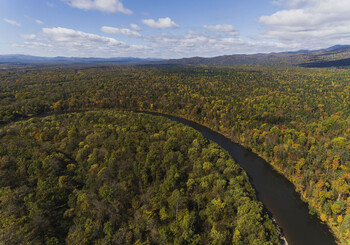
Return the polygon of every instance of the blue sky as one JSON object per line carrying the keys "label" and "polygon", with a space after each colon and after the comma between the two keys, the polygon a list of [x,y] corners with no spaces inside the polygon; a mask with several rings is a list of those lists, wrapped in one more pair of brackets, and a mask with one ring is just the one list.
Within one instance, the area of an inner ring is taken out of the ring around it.
{"label": "blue sky", "polygon": [[344,0],[171,0],[29,0],[0,0],[0,54],[25,54],[43,56],[115,57],[133,56],[138,57],[177,58],[199,56],[208,57],[220,55],[262,53],[324,48],[337,44],[350,44],[350,0]]}

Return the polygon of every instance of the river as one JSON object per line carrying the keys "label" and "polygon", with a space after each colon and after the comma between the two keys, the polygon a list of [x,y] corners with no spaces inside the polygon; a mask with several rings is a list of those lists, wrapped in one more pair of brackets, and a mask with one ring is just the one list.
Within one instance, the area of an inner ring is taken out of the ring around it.
{"label": "river", "polygon": [[309,214],[308,205],[300,200],[300,195],[296,192],[292,183],[288,181],[285,177],[272,168],[266,161],[254,153],[246,149],[242,146],[234,142],[222,135],[206,127],[191,121],[181,118],[158,113],[148,113],[157,116],[164,116],[178,122],[191,127],[200,132],[206,138],[218,144],[229,153],[240,166],[246,171],[251,183],[255,189],[258,198],[263,204],[265,208],[275,220],[282,231],[289,245],[329,245],[336,244],[336,239],[329,230],[328,226],[324,224],[317,218]]}

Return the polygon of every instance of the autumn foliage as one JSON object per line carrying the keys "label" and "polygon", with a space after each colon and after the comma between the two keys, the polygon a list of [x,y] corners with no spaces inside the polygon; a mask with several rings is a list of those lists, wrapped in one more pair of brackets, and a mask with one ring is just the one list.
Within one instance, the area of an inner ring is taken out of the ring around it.
{"label": "autumn foliage", "polygon": [[253,67],[217,67],[165,66],[116,66],[94,67],[65,67],[7,70],[1,72],[0,95],[0,119],[4,124],[31,116],[46,113],[61,113],[84,110],[115,108],[121,110],[158,111],[191,119],[222,133],[249,148],[263,157],[290,180],[304,199],[309,203],[310,211],[329,224],[335,234],[343,240],[350,240],[350,82],[349,70],[331,69],[275,68]]}

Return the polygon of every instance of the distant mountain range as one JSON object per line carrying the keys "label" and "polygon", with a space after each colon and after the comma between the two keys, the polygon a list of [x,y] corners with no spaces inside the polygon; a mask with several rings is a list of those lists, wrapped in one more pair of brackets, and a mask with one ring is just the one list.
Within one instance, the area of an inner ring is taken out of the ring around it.
{"label": "distant mountain range", "polygon": [[195,57],[191,58],[176,59],[160,61],[163,64],[194,65],[252,65],[275,66],[291,66],[314,67],[331,67],[350,66],[350,45],[338,45],[325,49],[309,51],[311,50],[303,50],[292,52],[271,53],[267,54],[237,55],[227,55],[210,58]]}
{"label": "distant mountain range", "polygon": [[163,59],[157,59],[149,58],[145,59],[130,57],[103,58],[87,57],[89,58],[75,57],[44,57],[25,55],[0,55],[0,64],[33,64],[54,63],[58,63],[62,64],[73,63],[77,64],[78,63],[86,64],[97,63],[137,63],[154,62],[158,62]]}
{"label": "distant mountain range", "polygon": [[287,52],[263,54],[256,54],[246,55],[242,54],[236,55],[226,55],[209,58],[197,57],[177,59],[171,59],[165,60],[148,58],[150,59],[145,59],[129,57],[111,58],[98,58],[60,57],[43,57],[23,55],[0,55],[0,64],[46,64],[50,63],[55,64],[92,64],[96,63],[135,64],[162,64],[185,65],[251,65],[274,66],[291,66],[314,67],[345,67],[350,66],[350,45],[336,45],[326,49],[314,50],[303,50],[292,52]]}

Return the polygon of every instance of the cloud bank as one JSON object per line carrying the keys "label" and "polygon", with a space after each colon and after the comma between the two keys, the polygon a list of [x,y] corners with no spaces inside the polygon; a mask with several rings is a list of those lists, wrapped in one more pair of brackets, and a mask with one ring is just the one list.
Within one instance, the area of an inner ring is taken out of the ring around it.
{"label": "cloud bank", "polygon": [[327,45],[346,43],[350,43],[350,1],[338,0],[292,0],[288,1],[277,1],[279,5],[284,7],[284,9],[268,16],[261,16],[258,21],[262,24],[266,31],[259,36],[261,38],[278,40],[285,43],[293,44],[297,46],[301,46],[314,48],[323,47]]}
{"label": "cloud bank", "polygon": [[86,10],[97,10],[103,12],[111,13],[115,13],[119,12],[125,14],[132,14],[132,11],[124,7],[122,2],[119,0],[62,0],[67,4],[72,7],[81,9]]}
{"label": "cloud bank", "polygon": [[22,35],[20,36],[27,41],[15,44],[12,46],[33,49],[40,49],[44,48],[48,51],[53,53],[60,52],[60,55],[68,56],[91,57],[91,56],[98,57],[114,57],[127,56],[131,51],[139,55],[141,51],[144,52],[148,48],[142,45],[129,45],[116,39],[71,29],[60,27],[55,27],[51,28],[42,28],[41,33]]}
{"label": "cloud bank", "polygon": [[101,27],[101,31],[105,33],[114,34],[121,34],[132,37],[136,37],[139,38],[143,36],[139,33],[139,32],[131,30],[127,28],[119,28],[106,26],[102,26],[104,27]]}

